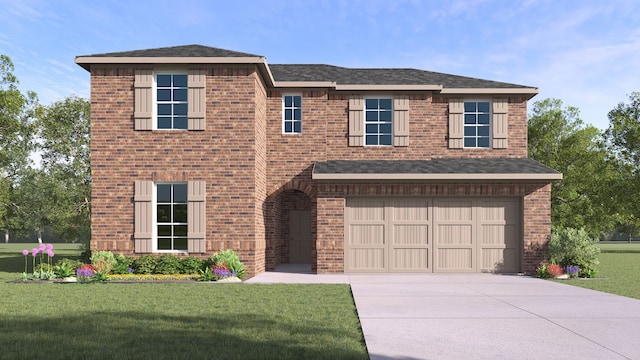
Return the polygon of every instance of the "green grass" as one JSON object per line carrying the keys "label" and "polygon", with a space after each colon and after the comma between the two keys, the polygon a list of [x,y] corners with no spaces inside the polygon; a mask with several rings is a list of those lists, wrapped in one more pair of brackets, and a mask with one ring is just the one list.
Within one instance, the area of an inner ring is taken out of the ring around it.
{"label": "green grass", "polygon": [[[196,283],[192,284],[117,284],[91,283],[87,284],[11,283],[6,282],[17,278],[24,268],[24,259],[20,251],[33,247],[20,244],[1,244],[0,249],[0,347],[2,358],[93,359],[189,359],[207,358],[228,359],[368,359],[367,352],[349,285],[221,284]],[[75,248],[55,244],[56,257],[77,256],[80,252]]]}
{"label": "green grass", "polygon": [[626,243],[622,242],[620,243],[608,243],[604,244],[600,243],[598,245],[603,253],[640,253],[640,243]]}
{"label": "green grass", "polygon": [[604,252],[599,255],[600,265],[598,266],[599,274],[599,279],[553,280],[572,285],[624,296],[640,299],[640,252],[630,252],[626,253],[614,252]]}

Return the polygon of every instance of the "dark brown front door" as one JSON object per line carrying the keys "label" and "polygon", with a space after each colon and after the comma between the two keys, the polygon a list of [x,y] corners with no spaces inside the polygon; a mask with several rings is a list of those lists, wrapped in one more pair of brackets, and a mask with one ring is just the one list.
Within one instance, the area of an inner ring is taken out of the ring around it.
{"label": "dark brown front door", "polygon": [[289,216],[289,263],[311,263],[311,234],[310,211],[290,211]]}

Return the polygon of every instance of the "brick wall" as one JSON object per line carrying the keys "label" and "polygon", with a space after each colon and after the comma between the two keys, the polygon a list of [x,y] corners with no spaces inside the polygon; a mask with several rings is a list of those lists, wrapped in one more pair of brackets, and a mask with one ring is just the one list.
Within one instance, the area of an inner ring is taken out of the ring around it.
{"label": "brick wall", "polygon": [[254,67],[206,66],[207,74],[206,104],[207,122],[205,131],[164,130],[160,131],[135,131],[133,119],[133,89],[134,67],[93,67],[91,72],[92,100],[92,152],[91,159],[93,184],[92,195],[92,239],[91,246],[93,250],[112,250],[133,255],[134,210],[133,201],[134,180],[172,181],[205,180],[207,185],[207,253],[200,256],[209,256],[212,252],[229,248],[239,251],[249,273],[253,274],[264,270],[264,232],[263,205],[266,194],[266,93]]}

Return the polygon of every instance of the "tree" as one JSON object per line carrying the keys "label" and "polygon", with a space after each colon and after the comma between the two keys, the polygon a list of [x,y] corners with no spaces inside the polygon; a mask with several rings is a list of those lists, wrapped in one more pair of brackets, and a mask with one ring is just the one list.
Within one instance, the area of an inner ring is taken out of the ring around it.
{"label": "tree", "polygon": [[611,162],[616,162],[621,177],[614,188],[614,197],[618,208],[623,215],[620,220],[619,230],[629,233],[638,233],[640,229],[640,92],[633,92],[629,97],[629,103],[620,102],[615,108],[608,113],[609,126],[604,135],[612,158]]}
{"label": "tree", "polygon": [[38,108],[37,124],[42,160],[42,167],[47,177],[49,201],[56,205],[49,213],[47,217],[55,234],[70,241],[88,240],[90,235],[90,198],[91,194],[90,171],[90,104],[88,100],[76,97],[68,97],[49,106]]}
{"label": "tree", "polygon": [[584,228],[593,235],[611,229],[616,221],[615,213],[611,212],[611,195],[609,186],[619,178],[616,168],[607,160],[607,152],[603,144],[601,131],[592,126],[586,126],[579,117],[579,109],[572,107],[565,107],[560,99],[546,99],[534,103],[528,123],[529,157],[563,173],[563,179],[552,184],[552,222],[554,226],[574,228]]}
{"label": "tree", "polygon": [[9,231],[9,215],[15,205],[11,200],[12,192],[19,172],[30,165],[29,155],[33,149],[33,136],[32,138],[34,113],[37,103],[36,93],[30,92],[24,94],[17,88],[18,82],[17,78],[13,75],[14,67],[9,57],[5,55],[0,55],[0,228],[5,229],[5,241],[8,241]]}

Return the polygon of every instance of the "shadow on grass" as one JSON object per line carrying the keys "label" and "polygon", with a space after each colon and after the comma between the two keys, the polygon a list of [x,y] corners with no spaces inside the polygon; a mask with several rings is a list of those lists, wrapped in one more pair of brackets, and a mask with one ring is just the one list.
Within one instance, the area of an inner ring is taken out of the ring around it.
{"label": "shadow on grass", "polygon": [[0,346],[3,358],[10,359],[37,358],[60,359],[281,359],[368,359],[366,350],[344,342],[345,334],[338,330],[323,328],[312,324],[291,326],[279,319],[260,315],[217,315],[213,317],[205,315],[179,316],[158,315],[151,312],[89,312],[67,316],[49,318],[3,315],[0,325]]}

